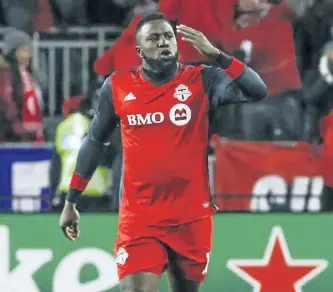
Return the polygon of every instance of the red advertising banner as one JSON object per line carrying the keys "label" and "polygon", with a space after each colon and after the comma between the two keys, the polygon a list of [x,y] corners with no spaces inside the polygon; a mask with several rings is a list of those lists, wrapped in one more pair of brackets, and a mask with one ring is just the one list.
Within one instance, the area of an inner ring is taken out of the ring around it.
{"label": "red advertising banner", "polygon": [[282,144],[259,142],[227,141],[216,141],[215,149],[216,153],[215,176],[215,191],[217,203],[221,210],[228,211],[264,211],[268,212],[274,210],[301,212],[306,211],[313,212],[317,212],[321,210],[321,197],[324,185],[324,177],[323,158],[320,152],[315,150],[313,147],[305,143],[286,143]]}

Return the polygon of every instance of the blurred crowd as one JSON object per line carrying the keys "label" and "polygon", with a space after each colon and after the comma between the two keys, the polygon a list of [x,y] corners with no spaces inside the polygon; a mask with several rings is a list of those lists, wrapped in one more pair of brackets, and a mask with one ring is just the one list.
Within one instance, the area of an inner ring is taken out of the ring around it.
{"label": "blurred crowd", "polygon": [[[259,141],[304,141],[312,143],[321,143],[321,120],[333,109],[333,0],[155,0],[0,0],[0,22],[3,27],[10,27],[4,35],[2,53],[0,57],[0,142],[45,142],[42,110],[43,102],[37,74],[30,67],[32,33],[38,31],[47,31],[55,27],[64,31],[74,25],[83,27],[116,25],[123,28],[122,33],[109,48],[95,60],[91,69],[96,77],[91,83],[88,90],[65,100],[62,106],[62,117],[55,134],[56,154],[53,161],[52,188],[58,194],[57,201],[66,191],[67,182],[61,182],[61,169],[71,161],[68,170],[73,168],[73,159],[64,159],[61,154],[76,155],[81,141],[85,135],[96,103],[96,92],[103,78],[117,70],[127,70],[141,64],[135,50],[135,25],[147,13],[160,10],[175,25],[181,23],[202,31],[214,45],[244,61],[259,73],[269,87],[269,96],[264,100],[255,104],[230,105],[220,109],[212,125],[214,133],[231,139]],[[104,190],[97,190],[92,187],[92,193],[108,192],[115,193],[119,190],[108,189],[112,184],[104,172],[103,167],[116,169],[113,180],[119,180],[121,171],[120,134],[115,132],[110,149],[106,149],[106,156],[111,157],[101,168],[97,180],[104,181]],[[179,39],[179,57],[181,62],[195,65],[203,63],[213,64],[201,55],[191,46]]]}

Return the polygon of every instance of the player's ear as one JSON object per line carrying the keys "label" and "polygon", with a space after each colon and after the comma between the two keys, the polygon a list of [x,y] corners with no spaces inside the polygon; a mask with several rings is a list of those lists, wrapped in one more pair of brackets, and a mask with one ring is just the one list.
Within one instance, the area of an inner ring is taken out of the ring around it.
{"label": "player's ear", "polygon": [[141,57],[142,57],[142,51],[140,47],[138,46],[136,46],[136,50],[138,55]]}

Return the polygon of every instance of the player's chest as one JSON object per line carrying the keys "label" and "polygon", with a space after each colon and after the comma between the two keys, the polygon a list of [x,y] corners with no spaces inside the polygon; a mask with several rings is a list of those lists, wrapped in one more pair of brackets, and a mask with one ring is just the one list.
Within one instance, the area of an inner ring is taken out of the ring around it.
{"label": "player's chest", "polygon": [[149,125],[167,125],[182,126],[191,125],[191,121],[200,119],[207,115],[208,111],[208,100],[201,86],[194,84],[188,84],[179,82],[160,86],[149,85],[147,86],[133,86],[128,92],[124,92],[122,97],[121,104],[120,118],[123,124],[130,127]]}

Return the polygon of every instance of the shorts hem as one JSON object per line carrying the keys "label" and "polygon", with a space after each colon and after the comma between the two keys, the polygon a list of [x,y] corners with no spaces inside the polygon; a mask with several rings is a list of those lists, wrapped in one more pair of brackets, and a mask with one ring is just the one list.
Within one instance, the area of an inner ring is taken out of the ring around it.
{"label": "shorts hem", "polygon": [[[119,280],[127,276],[138,273],[151,273],[157,275],[157,276],[161,276],[164,272],[166,268],[166,264],[162,264],[164,265],[156,265],[149,267],[138,269],[122,273],[119,273],[118,271],[118,276]],[[163,268],[159,268],[162,266],[163,266]]]}

